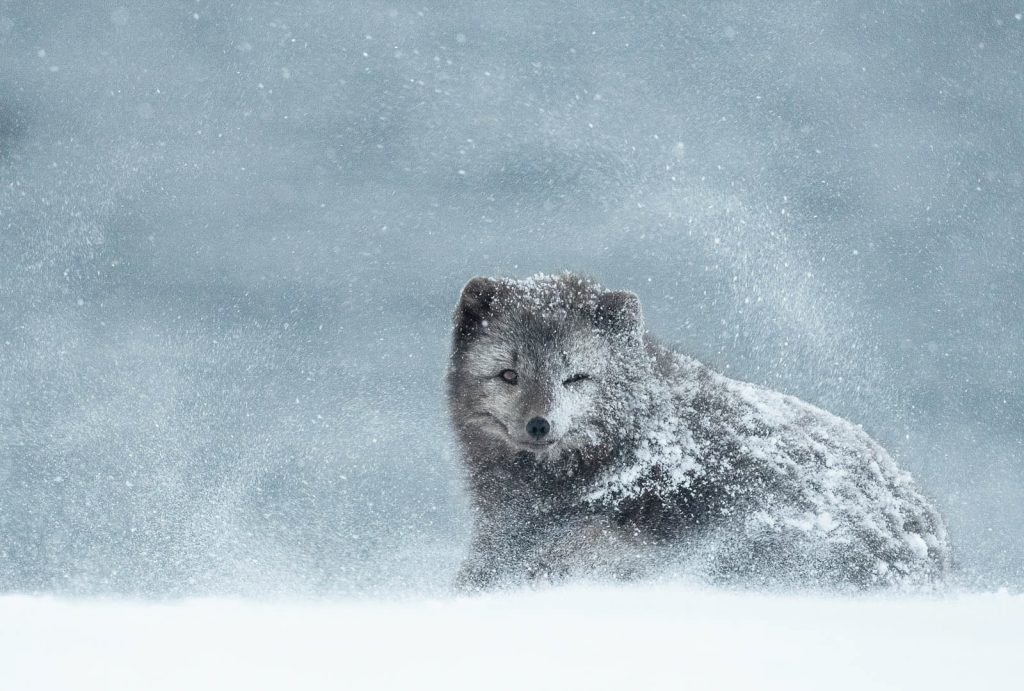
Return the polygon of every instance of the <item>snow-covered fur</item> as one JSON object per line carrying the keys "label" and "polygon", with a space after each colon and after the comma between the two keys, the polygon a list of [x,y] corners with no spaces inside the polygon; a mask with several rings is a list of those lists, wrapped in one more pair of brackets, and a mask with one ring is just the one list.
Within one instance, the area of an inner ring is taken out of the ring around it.
{"label": "snow-covered fur", "polygon": [[466,285],[455,313],[448,388],[452,420],[463,449],[475,517],[475,538],[457,579],[460,587],[479,588],[543,578],[632,578],[677,572],[711,581],[778,587],[854,587],[929,584],[941,579],[949,567],[949,546],[941,518],[888,453],[859,427],[796,398],[722,376],[697,361],[659,345],[646,335],[638,299],[632,293],[609,291],[576,274],[520,280],[475,278]]}

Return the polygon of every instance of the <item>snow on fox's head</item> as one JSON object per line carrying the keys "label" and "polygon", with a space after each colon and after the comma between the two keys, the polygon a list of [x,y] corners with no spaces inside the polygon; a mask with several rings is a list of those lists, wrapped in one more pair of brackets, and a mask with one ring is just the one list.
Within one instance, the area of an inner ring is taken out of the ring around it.
{"label": "snow on fox's head", "polygon": [[464,288],[455,312],[451,367],[449,373],[449,396],[456,426],[462,436],[500,443],[516,451],[527,451],[541,458],[556,458],[565,450],[580,450],[607,442],[632,382],[631,371],[643,359],[643,322],[638,298],[631,293],[605,290],[597,284],[573,273],[556,276],[540,276],[525,280],[474,278]]}

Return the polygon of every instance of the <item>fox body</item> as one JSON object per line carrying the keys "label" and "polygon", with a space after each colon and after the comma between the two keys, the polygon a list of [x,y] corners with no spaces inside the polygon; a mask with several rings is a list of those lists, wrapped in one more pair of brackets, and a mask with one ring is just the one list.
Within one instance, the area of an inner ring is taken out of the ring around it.
{"label": "fox body", "polygon": [[451,418],[462,448],[476,526],[473,541],[456,581],[460,587],[475,589],[550,578],[635,578],[675,572],[709,581],[781,587],[861,587],[934,583],[949,569],[949,550],[943,520],[883,449],[859,427],[795,398],[725,377],[693,359],[656,343],[645,331],[639,300],[632,293],[606,290],[587,278],[569,273],[521,280],[475,278],[464,287],[455,314],[451,356],[447,379]]}

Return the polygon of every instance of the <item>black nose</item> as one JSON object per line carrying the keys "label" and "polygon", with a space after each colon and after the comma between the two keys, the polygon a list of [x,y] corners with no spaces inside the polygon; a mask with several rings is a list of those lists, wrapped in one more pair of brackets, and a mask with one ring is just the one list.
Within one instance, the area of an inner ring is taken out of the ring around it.
{"label": "black nose", "polygon": [[527,431],[530,436],[539,440],[546,436],[550,430],[550,424],[544,417],[535,417],[527,422]]}

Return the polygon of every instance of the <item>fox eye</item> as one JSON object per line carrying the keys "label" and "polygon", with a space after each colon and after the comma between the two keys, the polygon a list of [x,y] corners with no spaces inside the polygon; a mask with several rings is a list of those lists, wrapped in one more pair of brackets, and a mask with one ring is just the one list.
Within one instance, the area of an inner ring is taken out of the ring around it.
{"label": "fox eye", "polygon": [[506,369],[500,372],[499,377],[505,382],[509,384],[513,385],[517,384],[518,380],[518,375],[516,371],[511,369]]}
{"label": "fox eye", "polygon": [[563,383],[564,386],[569,386],[582,381],[589,380],[590,376],[584,373],[577,373],[567,378]]}

